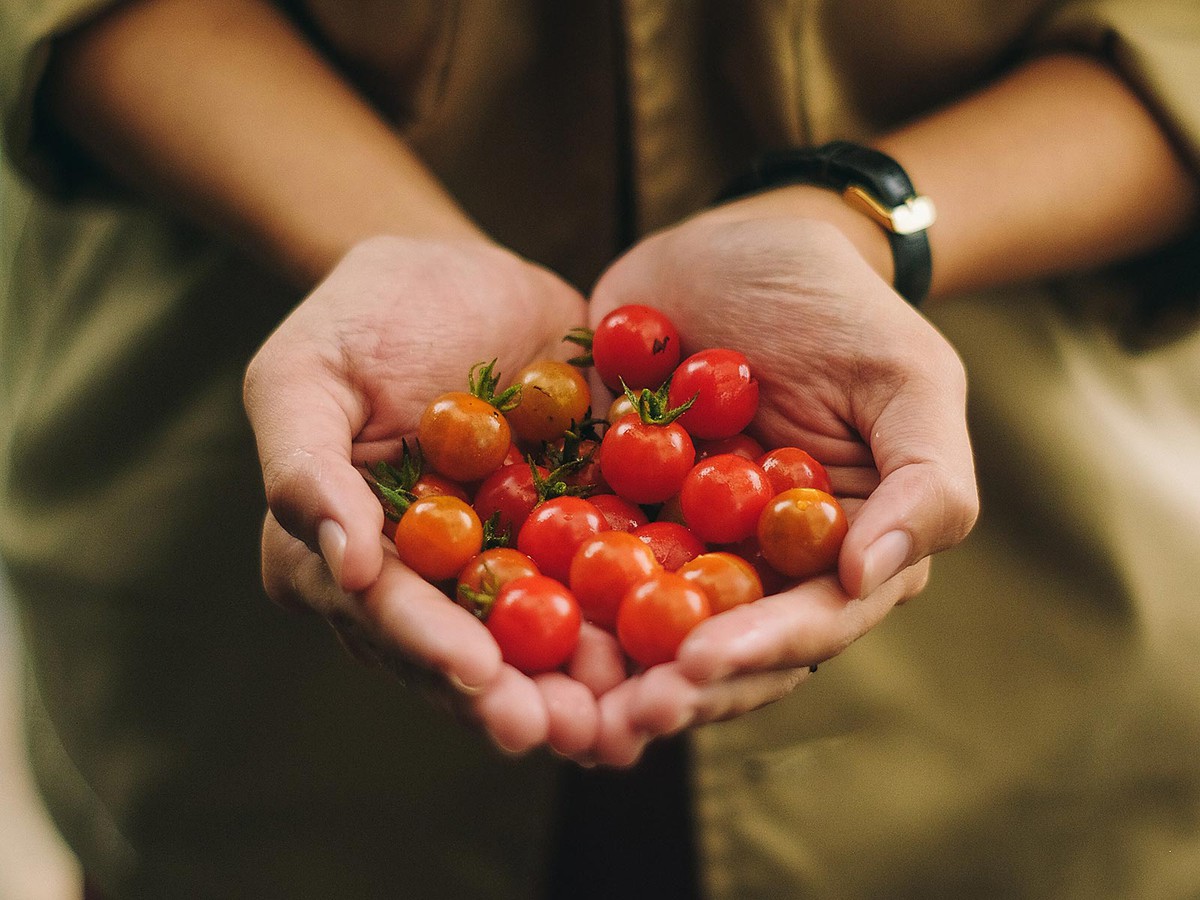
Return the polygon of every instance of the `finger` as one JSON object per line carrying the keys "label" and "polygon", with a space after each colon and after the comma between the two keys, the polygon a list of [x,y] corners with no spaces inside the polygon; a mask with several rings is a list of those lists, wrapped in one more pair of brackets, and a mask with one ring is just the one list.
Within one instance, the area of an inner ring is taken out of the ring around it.
{"label": "finger", "polygon": [[796,668],[813,665],[835,656],[877,624],[898,601],[923,587],[928,574],[927,560],[891,579],[866,598],[850,599],[833,574],[811,579],[785,592],[745,604],[700,623],[683,642],[677,654],[678,667],[685,676],[700,683],[711,682],[739,673]]}
{"label": "finger", "polygon": [[477,695],[463,698],[463,705],[468,714],[500,749],[512,755],[524,754],[548,740],[550,718],[542,691],[532,680],[511,666],[505,665],[496,679]]}
{"label": "finger", "polygon": [[627,675],[625,659],[615,636],[594,625],[584,623],[580,632],[579,645],[568,664],[567,673],[575,680],[587,686],[595,697],[599,697],[625,680]]}
{"label": "finger", "polygon": [[674,734],[686,728],[736,717],[776,701],[787,695],[811,675],[809,667],[765,671],[735,676],[704,684],[698,684],[684,675],[678,665],[668,663],[655,667],[645,673],[628,708],[633,729],[657,737]]}
{"label": "finger", "polygon": [[355,597],[350,609],[363,624],[377,646],[423,668],[441,675],[456,689],[469,694],[490,686],[502,670],[500,650],[487,628],[474,616],[406,567],[392,554],[383,554],[384,562],[379,578],[365,591]]}
{"label": "finger", "polygon": [[877,411],[865,410],[863,421],[856,423],[863,435],[870,435],[870,445],[882,481],[869,496],[844,539],[839,559],[839,573],[846,591],[853,597],[865,597],[896,573],[925,557],[960,542],[973,527],[979,508],[973,462],[965,415],[966,384],[960,360],[940,337],[923,352],[923,369],[910,377]]}
{"label": "finger", "polygon": [[300,541],[285,531],[269,510],[264,519],[261,546],[262,578],[267,596],[275,603],[291,612],[313,611],[308,596],[310,592],[328,593],[331,576],[323,560]]}
{"label": "finger", "polygon": [[367,415],[357,394],[335,374],[333,366],[313,351],[293,349],[302,342],[269,341],[249,365],[244,385],[244,403],[256,437],[268,505],[281,525],[309,547],[322,553],[340,585],[348,590],[362,590],[377,576],[382,560],[378,539],[383,523],[383,508],[351,461],[352,437],[361,429]]}
{"label": "finger", "polygon": [[588,687],[562,673],[554,672],[537,676],[533,680],[541,692],[548,716],[547,740],[552,750],[568,758],[576,758],[590,751],[598,732],[599,714],[596,700]]}
{"label": "finger", "polygon": [[636,698],[637,683],[639,675],[624,682],[600,698],[598,707],[599,715],[598,729],[591,759],[597,764],[611,767],[626,768],[635,764],[643,753],[650,738],[647,733],[633,726],[630,714],[630,705]]}
{"label": "finger", "polygon": [[827,466],[826,470],[829,476],[833,489],[833,493],[839,497],[867,498],[878,486],[880,481],[878,471],[872,465],[856,466]]}

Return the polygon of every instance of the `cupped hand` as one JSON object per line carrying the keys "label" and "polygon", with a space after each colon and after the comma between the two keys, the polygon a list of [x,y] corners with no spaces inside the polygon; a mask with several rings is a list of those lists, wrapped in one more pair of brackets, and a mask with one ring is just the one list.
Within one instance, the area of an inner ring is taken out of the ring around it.
{"label": "cupped hand", "polygon": [[596,655],[586,635],[574,662],[591,682],[561,674],[529,678],[503,663],[497,645],[483,624],[401,563],[391,543],[381,538],[383,509],[358,469],[369,462],[399,457],[402,439],[414,434],[425,404],[447,390],[463,390],[471,366],[497,357],[496,371],[513,376],[526,362],[563,354],[562,335],[585,319],[585,305],[578,293],[551,273],[485,241],[450,243],[382,236],[357,245],[277,329],[250,363],[245,382],[245,405],[257,439],[269,511],[263,532],[263,575],[269,596],[288,607],[312,609],[327,618],[359,658],[378,662],[429,688],[505,750],[520,752],[545,743],[568,757],[591,746],[599,719],[595,695],[621,678],[606,650]]}
{"label": "cupped hand", "polygon": [[839,497],[863,499],[861,505],[849,501],[850,525],[834,575],[817,578],[702,623],[681,646],[677,660],[629,680],[603,699],[599,758],[624,763],[648,738],[751,709],[783,696],[806,676],[808,667],[837,654],[881,620],[894,605],[922,590],[927,578],[927,556],[960,542],[974,524],[978,503],[965,414],[966,380],[959,356],[935,328],[890,288],[839,229],[819,219],[779,214],[776,205],[760,216],[752,199],[706,213],[646,239],[613,264],[594,289],[590,313],[593,325],[616,306],[638,303],[661,308],[678,326],[686,353],[708,347],[729,347],[745,353],[760,383],[760,409],[751,429],[765,446],[797,445],[826,464]]}

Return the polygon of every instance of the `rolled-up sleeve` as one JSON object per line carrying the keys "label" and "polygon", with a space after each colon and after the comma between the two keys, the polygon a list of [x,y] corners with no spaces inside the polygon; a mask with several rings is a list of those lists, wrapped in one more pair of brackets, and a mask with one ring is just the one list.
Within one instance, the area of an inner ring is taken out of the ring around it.
{"label": "rolled-up sleeve", "polygon": [[120,0],[8,0],[0,3],[0,124],[3,140],[3,154],[7,163],[38,189],[60,195],[74,193],[89,181],[89,174],[82,169],[80,159],[66,150],[62,142],[51,135],[37,115],[37,103],[54,40],[93,19],[109,8],[117,5]]}
{"label": "rolled-up sleeve", "polygon": [[1084,0],[1063,4],[1038,33],[1036,43],[1043,47],[1074,47],[1095,53],[1106,59],[1140,96],[1168,133],[1194,171],[1200,174],[1200,3],[1195,0]]}

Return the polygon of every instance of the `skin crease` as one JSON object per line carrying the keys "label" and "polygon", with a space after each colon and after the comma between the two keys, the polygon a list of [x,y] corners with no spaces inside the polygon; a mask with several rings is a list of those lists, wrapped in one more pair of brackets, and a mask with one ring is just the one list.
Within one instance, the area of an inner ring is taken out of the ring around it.
{"label": "skin crease", "polygon": [[[119,177],[250,250],[312,292],[263,347],[246,373],[245,402],[257,436],[270,507],[263,534],[264,583],[274,600],[326,616],[361,656],[399,671],[424,673],[428,691],[510,753],[544,745],[586,764],[630,765],[651,738],[757,708],[790,692],[808,677],[808,666],[840,652],[926,583],[929,554],[962,540],[978,509],[962,409],[966,382],[958,358],[937,332],[890,289],[890,255],[882,232],[827,191],[802,187],[781,189],[710,211],[643,241],[605,273],[586,311],[580,295],[549,273],[492,245],[394,132],[271,6],[252,0],[141,0],[101,17],[55,48],[44,99],[47,112],[73,140]],[[759,377],[763,406],[753,431],[767,445],[797,442],[827,464],[837,492],[869,499],[846,508],[852,523],[837,572],[703,622],[682,645],[677,661],[628,678],[612,638],[587,627],[566,672],[530,679],[503,664],[484,626],[401,565],[379,536],[382,514],[354,465],[393,454],[429,398],[459,384],[472,363],[500,354],[499,370],[511,373],[542,355],[560,353],[561,334],[624,303],[652,303],[672,315],[687,347],[726,346],[746,352]],[[932,298],[977,286],[1093,266],[1160,243],[1177,233],[1196,211],[1196,184],[1139,100],[1103,64],[1059,55],[1021,65],[989,87],[878,141],[939,204],[939,220],[930,233],[935,262]],[[776,327],[801,315],[808,324],[801,333]],[[800,383],[784,360],[808,360]]]}

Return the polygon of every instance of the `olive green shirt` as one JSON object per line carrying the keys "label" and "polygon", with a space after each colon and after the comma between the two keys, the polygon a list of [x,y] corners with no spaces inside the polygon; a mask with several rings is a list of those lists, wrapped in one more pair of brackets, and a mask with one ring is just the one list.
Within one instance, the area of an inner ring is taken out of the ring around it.
{"label": "olive green shirt", "polygon": [[[105,0],[25,0],[0,6],[0,110],[4,135],[0,222],[0,541],[30,646],[34,766],[54,816],[86,869],[114,897],[530,897],[537,893],[549,844],[557,766],[546,756],[511,763],[403,686],[357,669],[318,622],[284,616],[262,597],[257,556],[263,499],[252,439],[240,407],[240,378],[250,354],[299,297],[220,240],[107,182],[45,130],[34,115],[37,89],[53,37],[107,7]],[[966,360],[984,514],[967,543],[937,559],[930,587],[783,702],[694,734],[693,783],[704,887],[713,898],[906,897],[1168,898],[1200,895],[1200,367],[1198,243],[1119,270],[948,301],[929,311]],[[287,8],[421,153],[473,216],[500,240],[586,287],[627,242],[703,207],[758,149],[869,137],[979,86],[1029,55],[1059,45],[1104,54],[1135,87],[1193,165],[1200,157],[1200,7],[1194,0],[749,2],[341,2],[310,0]]]}

